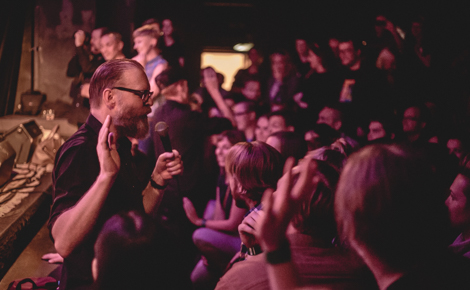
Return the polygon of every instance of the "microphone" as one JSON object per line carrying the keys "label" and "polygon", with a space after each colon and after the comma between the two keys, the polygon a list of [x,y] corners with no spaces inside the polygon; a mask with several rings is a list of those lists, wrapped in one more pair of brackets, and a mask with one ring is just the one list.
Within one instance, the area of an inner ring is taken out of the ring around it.
{"label": "microphone", "polygon": [[169,130],[169,126],[164,122],[158,122],[155,126],[154,130],[159,136],[164,148],[165,152],[172,152],[172,147],[170,142],[169,133],[168,135]]}

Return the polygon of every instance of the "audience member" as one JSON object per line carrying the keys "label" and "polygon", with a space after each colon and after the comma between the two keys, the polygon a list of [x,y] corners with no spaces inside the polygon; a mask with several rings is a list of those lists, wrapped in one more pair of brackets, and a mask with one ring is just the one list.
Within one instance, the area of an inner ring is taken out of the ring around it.
{"label": "audience member", "polygon": [[228,98],[230,94],[225,90],[221,87],[222,83],[218,77],[217,72],[211,67],[207,67],[200,70],[201,76],[201,80],[200,87],[195,90],[192,96],[198,103],[201,108],[201,110],[204,114],[208,114],[209,110],[213,107],[216,107],[216,104],[213,99],[215,94],[220,95],[224,99]]}
{"label": "audience member", "polygon": [[114,59],[124,59],[125,57],[122,51],[124,45],[121,34],[115,32],[109,31],[101,34],[100,45],[100,51],[105,60],[108,61]]}
{"label": "audience member", "polygon": [[395,124],[393,117],[379,116],[371,119],[368,127],[369,131],[367,135],[367,139],[369,142],[374,141],[374,143],[390,143],[394,140],[397,131],[397,127]]}
{"label": "audience member", "polygon": [[294,59],[294,65],[296,66],[297,72],[299,72],[301,78],[302,78],[308,73],[310,69],[309,60],[309,49],[305,37],[300,36],[295,39],[295,45],[296,55]]}
{"label": "audience member", "polygon": [[270,55],[271,69],[271,77],[268,79],[266,92],[267,94],[265,98],[271,107],[271,111],[286,109],[292,109],[295,103],[293,98],[296,93],[298,93],[299,85],[299,80],[293,65],[291,62],[289,54],[284,51],[276,51]]}
{"label": "audience member", "polygon": [[296,133],[288,131],[279,131],[270,135],[267,140],[266,143],[276,149],[283,157],[285,161],[289,157],[295,157],[296,162],[303,158],[307,152],[308,148],[306,142],[302,136]]}
{"label": "audience member", "polygon": [[[307,107],[309,116],[317,116],[319,112],[326,104],[338,101],[339,89],[341,86],[342,79],[339,77],[333,54],[331,50],[320,47],[317,43],[313,43],[308,46],[308,53],[307,60],[309,64],[309,70],[301,81],[300,87],[302,94],[296,98],[296,103],[302,102],[306,104],[302,106],[299,104],[300,107]],[[312,122],[316,121],[308,117],[308,121]]]}
{"label": "audience member", "polygon": [[446,254],[442,234],[447,226],[446,211],[431,166],[419,153],[406,150],[397,146],[376,145],[367,147],[350,157],[344,169],[339,182],[335,202],[336,218],[340,235],[345,239],[364,261],[373,273],[380,289],[458,289],[469,286],[468,266],[464,262]]}
{"label": "audience member", "polygon": [[155,228],[149,217],[140,213],[135,211],[124,213],[120,213],[113,216],[105,223],[97,238],[94,248],[94,258],[92,264],[92,273],[95,281],[94,285],[94,289],[104,290],[105,289],[120,289],[124,290],[133,289],[152,289],[157,282],[160,286],[163,281],[160,278],[162,273],[157,270],[157,258],[155,246],[155,236],[159,233],[155,233]]}
{"label": "audience member", "polygon": [[[196,253],[191,237],[194,227],[188,220],[184,211],[182,197],[188,197],[196,207],[197,212],[201,213],[204,209],[214,188],[208,188],[213,178],[209,172],[205,172],[206,164],[204,158],[205,147],[210,143],[209,137],[231,128],[231,123],[225,118],[209,118],[197,111],[192,111],[189,102],[187,82],[179,69],[168,68],[155,79],[165,99],[164,103],[158,107],[150,121],[150,137],[141,145],[141,149],[148,154],[150,158],[157,156],[165,151],[159,136],[153,129],[160,122],[166,122],[171,146],[179,152],[184,163],[184,173],[176,179],[169,183],[162,201],[161,209],[156,215],[158,223],[166,230],[167,239],[173,241],[173,246],[171,250],[185,252],[185,258],[181,265],[181,275],[189,274],[194,267],[193,263]],[[219,94],[215,102],[224,114],[232,114]],[[211,78],[215,78],[214,74]]]}
{"label": "audience member", "polygon": [[85,114],[77,120],[79,124],[83,124],[89,112],[89,96],[88,92],[90,79],[95,71],[104,61],[103,57],[100,53],[100,36],[107,28],[101,27],[93,30],[90,38],[90,35],[82,30],[78,30],[74,35],[75,50],[75,54],[68,64],[66,75],[74,78],[70,90],[70,96],[73,100],[73,106],[81,110],[85,110]]}
{"label": "audience member", "polygon": [[[332,242],[336,234],[336,225],[334,215],[334,194],[339,173],[324,161],[317,161],[307,155],[298,168],[292,170],[292,164],[287,162],[284,175],[278,183],[278,190],[274,193],[268,192],[263,199],[264,207],[257,232],[265,255],[256,260],[248,260],[252,265],[252,272],[261,273],[255,278],[238,282],[241,289],[292,289],[296,286],[308,285],[313,289],[376,289],[372,276],[368,275],[362,262],[352,251],[340,246],[335,246]],[[258,288],[251,287],[257,282],[264,287]],[[293,174],[298,178],[293,186]],[[271,287],[267,287],[269,277]],[[223,282],[224,276],[219,284]]]}
{"label": "audience member", "polygon": [[450,222],[453,228],[454,228],[462,232],[460,234],[457,238],[449,247],[452,252],[458,255],[464,256],[466,258],[470,258],[470,208],[467,200],[470,199],[470,173],[467,169],[458,174],[451,186],[449,191],[449,195],[445,203],[448,209],[449,213]]}
{"label": "audience member", "polygon": [[255,133],[257,121],[256,116],[256,106],[253,102],[249,101],[243,101],[236,104],[232,107],[234,118],[235,116],[236,125],[237,129],[244,133],[247,141],[250,142],[255,140]]}
{"label": "audience member", "polygon": [[256,47],[252,47],[248,52],[248,57],[251,63],[249,67],[245,69],[240,69],[235,75],[231,90],[233,92],[238,93],[242,92],[247,80],[253,78],[261,79],[263,78],[261,70],[261,67],[263,60],[262,56],[259,51]]}
{"label": "audience member", "polygon": [[255,136],[257,141],[266,142],[267,139],[270,134],[269,127],[269,122],[268,117],[267,115],[263,115],[258,118],[255,131]]}
{"label": "audience member", "polygon": [[134,48],[137,52],[137,55],[131,59],[138,61],[145,69],[146,74],[150,84],[150,88],[153,92],[152,99],[155,99],[160,92],[158,87],[155,82],[155,78],[163,71],[167,68],[168,64],[166,60],[161,56],[157,45],[160,36],[159,32],[153,26],[148,24],[137,29],[133,32],[134,44]]}
{"label": "audience member", "polygon": [[163,37],[162,46],[162,57],[167,61],[169,66],[177,68],[180,67],[184,67],[184,48],[182,44],[175,34],[175,31],[172,20],[167,18],[162,20],[162,26]]}
{"label": "audience member", "polygon": [[327,124],[323,123],[313,124],[313,126],[306,131],[304,135],[304,139],[307,143],[308,151],[311,151],[325,146],[329,146],[339,138],[341,137],[340,133]]}
{"label": "audience member", "polygon": [[294,126],[293,122],[292,117],[288,111],[276,111],[274,112],[273,112],[268,115],[269,125],[269,134],[273,134],[273,133],[281,131],[294,131]]}
{"label": "audience member", "polygon": [[242,220],[246,210],[237,207],[233,199],[228,183],[225,172],[225,163],[226,156],[231,147],[237,143],[245,141],[244,133],[236,130],[223,131],[219,136],[215,152],[220,170],[217,186],[215,204],[209,202],[204,214],[204,218],[199,218],[191,201],[187,198],[183,198],[183,203],[186,214],[190,221],[197,226],[202,227],[193,232],[193,240],[202,256],[198,263],[192,272],[191,279],[193,283],[194,289],[213,289],[231,259],[240,249],[240,245],[241,241],[237,229]]}
{"label": "audience member", "polygon": [[282,166],[283,162],[281,154],[277,150],[263,142],[256,141],[249,143],[238,143],[230,149],[226,158],[226,172],[229,182],[232,195],[237,207],[249,210],[238,229],[242,243],[242,248],[240,252],[240,258],[243,259],[248,255],[255,255],[260,253],[260,249],[253,232],[253,223],[255,223],[256,212],[262,207],[261,202],[262,196],[266,189],[271,188],[275,188],[278,180],[282,174]]}

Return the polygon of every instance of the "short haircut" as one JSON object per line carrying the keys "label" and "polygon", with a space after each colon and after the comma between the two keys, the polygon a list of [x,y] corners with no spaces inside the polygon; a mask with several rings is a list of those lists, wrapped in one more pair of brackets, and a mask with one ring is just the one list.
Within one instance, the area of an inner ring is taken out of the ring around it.
{"label": "short haircut", "polygon": [[255,141],[250,143],[246,142],[238,143],[231,148],[228,153],[226,159],[226,172],[232,175],[240,184],[243,190],[246,191],[246,195],[249,199],[260,202],[264,191],[269,188],[276,188],[277,182],[282,175],[283,163],[281,154],[275,149],[264,142]]}
{"label": "short haircut", "polygon": [[89,91],[90,95],[90,106],[93,108],[97,108],[100,106],[103,92],[106,88],[110,88],[114,86],[121,78],[124,72],[134,68],[140,70],[145,73],[145,72],[141,64],[136,61],[128,59],[117,59],[113,60],[110,60],[106,62],[99,66],[93,75],[90,81],[90,87]]}
{"label": "short haircut", "polygon": [[317,185],[307,198],[303,200],[298,213],[293,217],[292,222],[293,226],[299,231],[304,234],[307,234],[328,241],[332,241],[337,234],[334,210],[334,195],[339,176],[339,172],[325,161],[316,160],[317,170],[316,176],[320,177]]}
{"label": "short haircut", "polygon": [[279,116],[283,118],[285,122],[286,127],[293,126],[294,126],[294,123],[292,115],[289,111],[285,110],[278,110],[280,111],[275,111],[268,114],[268,121],[271,117],[275,116]]}
{"label": "short haircut", "polygon": [[114,36],[114,37],[117,43],[118,42],[122,41],[122,35],[120,33],[113,31],[107,31],[100,36],[102,37],[106,35],[110,35]]}
{"label": "short haircut", "polygon": [[158,32],[152,25],[148,24],[141,27],[140,27],[133,32],[133,38],[135,38],[141,36],[149,36],[158,40],[159,36]]}
{"label": "short haircut", "polygon": [[348,36],[344,36],[339,39],[339,43],[351,42],[353,46],[356,51],[362,49],[362,44],[360,40],[356,37]]}
{"label": "short haircut", "polygon": [[240,142],[245,142],[246,140],[246,138],[244,132],[237,130],[226,130],[219,134],[217,138],[217,142],[221,141],[223,138],[227,138],[230,143],[232,146]]}
{"label": "short haircut", "polygon": [[383,263],[394,270],[406,271],[418,262],[426,259],[430,253],[437,253],[439,248],[445,248],[447,244],[443,240],[442,233],[448,224],[447,210],[437,185],[435,175],[428,161],[419,153],[407,148],[394,145],[370,145],[351,155],[340,177],[335,199],[335,210],[339,234],[354,245],[361,245]]}
{"label": "short haircut", "polygon": [[98,289],[147,289],[151,288],[155,278],[152,272],[155,269],[150,266],[154,264],[155,255],[153,254],[155,246],[155,228],[149,217],[136,211],[117,214],[111,217],[104,225],[96,241],[94,248],[98,266],[98,276],[95,283]]}
{"label": "short haircut", "polygon": [[163,95],[164,93],[165,95],[164,90],[179,82],[186,79],[183,73],[180,69],[169,67],[156,76],[155,81],[157,85],[162,92]]}

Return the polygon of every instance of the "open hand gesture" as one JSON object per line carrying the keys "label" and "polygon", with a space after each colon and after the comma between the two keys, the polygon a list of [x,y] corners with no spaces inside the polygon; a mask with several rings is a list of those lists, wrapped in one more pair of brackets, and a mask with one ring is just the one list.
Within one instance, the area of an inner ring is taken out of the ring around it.
{"label": "open hand gesture", "polygon": [[112,121],[111,117],[108,115],[105,120],[100,130],[98,138],[97,151],[98,158],[99,160],[101,173],[106,175],[115,176],[118,174],[120,167],[120,158],[116,148],[116,135],[109,131],[110,126]]}

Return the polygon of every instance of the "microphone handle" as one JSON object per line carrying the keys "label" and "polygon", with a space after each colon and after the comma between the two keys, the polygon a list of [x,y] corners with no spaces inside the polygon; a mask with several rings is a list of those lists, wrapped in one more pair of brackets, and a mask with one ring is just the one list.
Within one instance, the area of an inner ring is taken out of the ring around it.
{"label": "microphone handle", "polygon": [[160,136],[161,141],[164,148],[165,152],[170,152],[171,154],[172,150],[172,148],[168,134],[167,136]]}

